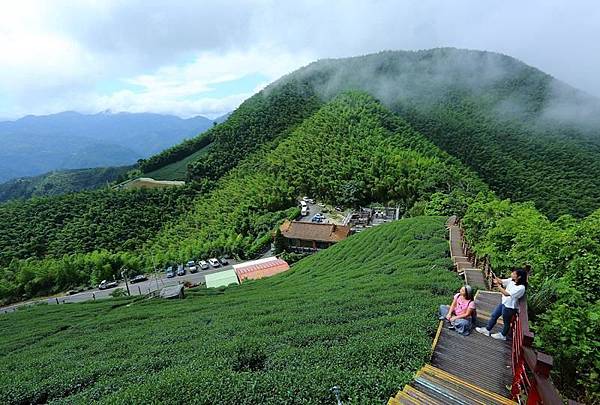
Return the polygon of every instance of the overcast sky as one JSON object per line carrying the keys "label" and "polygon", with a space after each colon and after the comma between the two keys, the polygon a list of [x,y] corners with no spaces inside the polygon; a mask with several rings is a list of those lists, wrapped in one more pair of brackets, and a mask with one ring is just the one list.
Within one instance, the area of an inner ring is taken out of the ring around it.
{"label": "overcast sky", "polygon": [[350,56],[390,49],[411,50],[445,46],[496,51],[511,55],[593,95],[600,96],[600,1],[521,0],[517,1],[453,0],[291,1],[129,0],[2,0],[0,4],[0,119],[13,119],[28,114],[45,114],[68,110],[96,112],[104,110],[137,112],[144,111],[176,114],[181,116],[204,115],[212,118],[235,108],[246,98],[280,76],[319,58]]}

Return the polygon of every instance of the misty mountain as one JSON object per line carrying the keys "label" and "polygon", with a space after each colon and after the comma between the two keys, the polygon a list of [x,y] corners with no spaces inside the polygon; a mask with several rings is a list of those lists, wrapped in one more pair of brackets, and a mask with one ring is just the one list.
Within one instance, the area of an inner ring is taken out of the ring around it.
{"label": "misty mountain", "polygon": [[440,147],[473,169],[502,197],[518,201],[531,201],[552,218],[568,212],[579,217],[587,215],[600,206],[600,100],[512,57],[492,52],[444,48],[418,51],[388,51],[357,57],[317,61],[282,78],[265,89],[265,95],[288,82],[300,83],[313,89],[326,102],[345,90],[362,90],[372,95]]}
{"label": "misty mountain", "polygon": [[[517,201],[533,201],[537,207],[552,218],[568,213],[580,217],[588,215],[600,205],[600,100],[512,57],[492,52],[441,48],[421,51],[387,51],[358,57],[320,60],[287,75],[276,81],[243,103],[226,122],[204,134],[147,159],[141,170],[148,172],[190,157],[211,142],[211,152],[196,161],[185,161],[192,179],[200,180],[204,177],[216,178],[247,154],[239,145],[245,145],[253,151],[272,138],[283,124],[304,118],[297,108],[286,111],[286,103],[294,97],[281,97],[282,88],[295,89],[295,93],[312,95],[322,102],[328,102],[343,92],[358,90],[370,94],[442,149],[457,158],[480,175],[502,197]],[[284,111],[286,115],[272,120],[275,124],[261,128],[260,122],[269,120],[266,115]]]}
{"label": "misty mountain", "polygon": [[55,170],[125,165],[135,163],[138,159],[147,157],[204,131],[213,125],[213,120],[200,116],[184,119],[175,116],[145,113],[112,113],[106,112],[90,115],[73,112],[63,112],[45,116],[27,116],[15,121],[0,122],[0,182],[19,177],[32,176]]}

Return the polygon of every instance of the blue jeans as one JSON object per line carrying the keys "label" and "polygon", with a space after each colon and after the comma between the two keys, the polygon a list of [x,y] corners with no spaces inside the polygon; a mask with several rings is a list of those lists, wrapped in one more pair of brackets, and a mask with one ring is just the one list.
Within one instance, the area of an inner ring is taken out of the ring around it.
{"label": "blue jeans", "polygon": [[498,319],[502,316],[504,325],[501,332],[503,336],[507,336],[510,328],[510,324],[513,317],[519,310],[511,308],[506,307],[502,304],[500,304],[493,311],[486,327],[487,331],[491,331],[495,325]]}
{"label": "blue jeans", "polygon": [[[462,335],[469,335],[472,328],[472,323],[470,318],[463,318],[450,322],[454,327],[456,331]],[[439,310],[439,319],[444,320],[449,310],[449,305],[440,305]]]}

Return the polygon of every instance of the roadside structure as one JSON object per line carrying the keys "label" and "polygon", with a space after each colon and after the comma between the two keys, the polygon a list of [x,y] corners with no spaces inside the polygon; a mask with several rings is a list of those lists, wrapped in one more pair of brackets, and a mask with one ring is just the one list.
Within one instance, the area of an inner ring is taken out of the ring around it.
{"label": "roadside structure", "polygon": [[262,258],[264,259],[255,260],[233,265],[233,268],[237,275],[240,282],[242,282],[247,279],[259,279],[277,274],[289,270],[289,266],[287,262],[276,257]]}
{"label": "roadside structure", "polygon": [[300,251],[309,250],[316,251],[321,249],[325,249],[338,242],[345,239],[349,236],[351,231],[350,227],[340,225],[303,222],[286,220],[280,227],[281,234],[285,241],[287,249],[294,251]]}
{"label": "roadside structure", "polygon": [[116,184],[115,188],[120,190],[127,189],[125,190],[140,189],[151,189],[164,188],[177,187],[185,185],[184,181],[157,180],[148,177],[142,177],[130,180],[117,185]]}
{"label": "roadside structure", "polygon": [[205,275],[205,282],[207,288],[214,288],[226,286],[233,284],[240,284],[236,273],[233,269],[223,271],[219,272]]}

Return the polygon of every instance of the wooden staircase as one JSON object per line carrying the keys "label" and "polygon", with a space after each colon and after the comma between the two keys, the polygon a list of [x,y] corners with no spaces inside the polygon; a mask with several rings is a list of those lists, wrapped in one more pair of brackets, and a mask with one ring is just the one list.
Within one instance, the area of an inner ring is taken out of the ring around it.
{"label": "wooden staircase", "polygon": [[[496,340],[473,331],[470,336],[463,336],[449,330],[441,320],[434,340],[431,361],[418,371],[413,381],[388,400],[388,405],[405,404],[449,405],[470,404],[516,404],[510,398],[510,385],[512,381],[511,358],[511,342]],[[482,270],[476,267],[463,252],[462,233],[452,217],[448,222],[450,252],[457,273],[463,277],[466,283],[478,290],[475,299],[478,320],[476,326],[482,326],[487,322],[492,311],[501,301],[500,293],[486,291],[486,283]],[[500,319],[492,332],[496,332],[502,324]]]}
{"label": "wooden staircase", "polygon": [[415,379],[394,397],[389,399],[388,404],[392,405],[405,404],[411,405],[422,404],[440,405],[445,404],[452,404],[456,405],[469,404],[501,405],[506,404],[514,404],[514,402],[502,396],[469,383],[451,374],[430,365],[426,365],[416,373]]}

